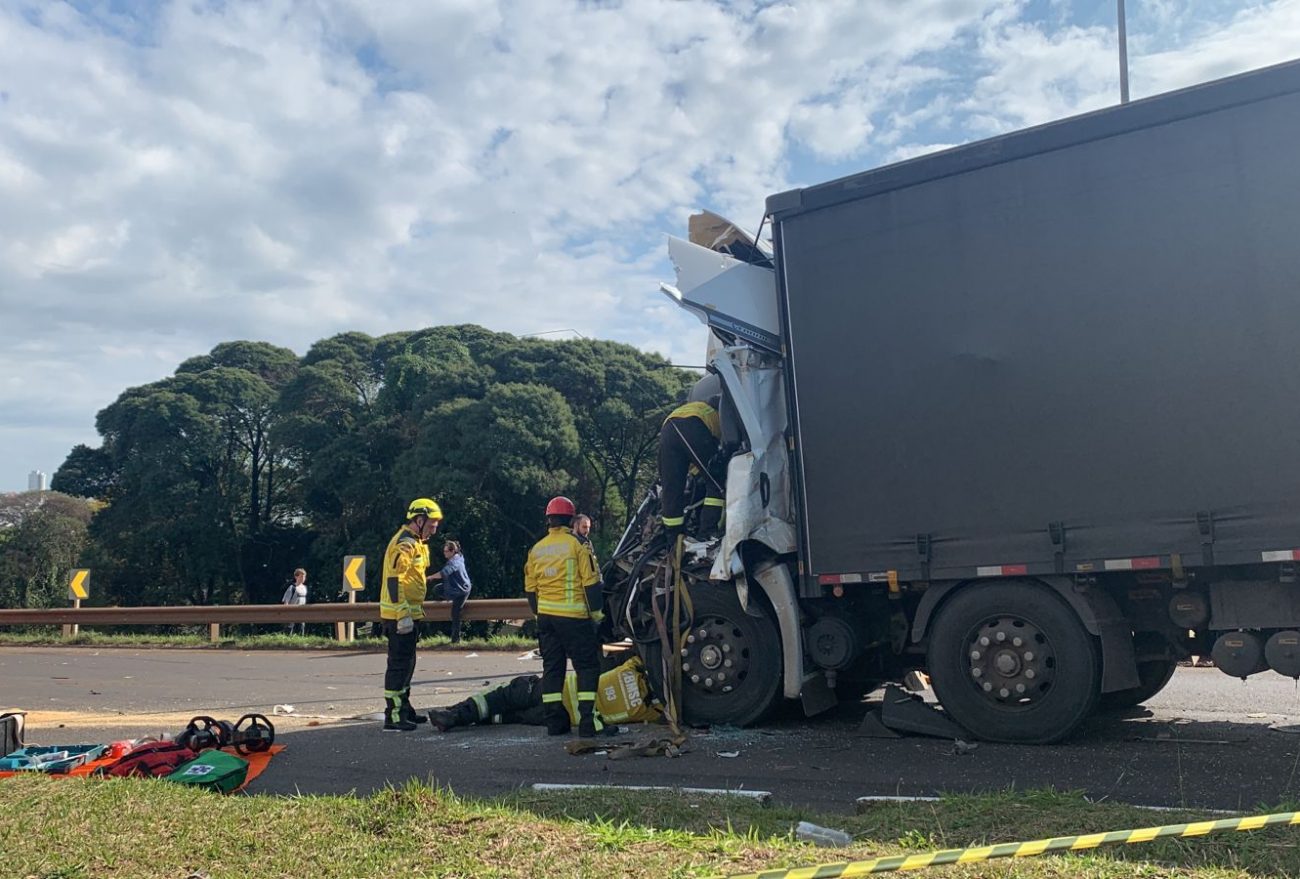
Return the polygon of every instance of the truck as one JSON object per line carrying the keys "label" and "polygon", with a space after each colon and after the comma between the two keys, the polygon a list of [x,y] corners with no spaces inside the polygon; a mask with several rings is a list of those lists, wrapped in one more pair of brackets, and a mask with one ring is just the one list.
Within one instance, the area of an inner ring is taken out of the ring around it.
{"label": "truck", "polygon": [[717,398],[722,433],[716,467],[725,477],[725,525],[718,540],[686,540],[680,560],[662,531],[655,488],[632,515],[604,570],[613,634],[632,639],[660,688],[677,679],[687,722],[755,724],[784,700],[798,700],[810,716],[916,671],[927,673],[941,710],[978,740],[1044,744],[1070,736],[1090,714],[1135,706],[1156,694],[1189,656],[1210,656],[1221,671],[1244,679],[1267,670],[1300,679],[1300,62],[1292,62],[1112,107],[769,197],[758,235],[709,212],[691,217],[689,236],[667,242],[678,278],[662,290],[708,326],[707,367],[697,399]]}

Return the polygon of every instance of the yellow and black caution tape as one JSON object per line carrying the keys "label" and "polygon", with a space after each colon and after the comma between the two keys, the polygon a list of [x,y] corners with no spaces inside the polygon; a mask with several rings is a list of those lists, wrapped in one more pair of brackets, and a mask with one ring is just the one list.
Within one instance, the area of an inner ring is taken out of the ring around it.
{"label": "yellow and black caution tape", "polygon": [[1163,838],[1192,837],[1227,831],[1248,831],[1268,827],[1300,824],[1300,812],[1284,812],[1272,814],[1142,828],[939,851],[922,854],[881,857],[865,861],[845,862],[733,875],[725,879],[837,879],[893,871],[915,870],[935,866],[972,863],[994,859],[1030,857],[1057,852],[1089,850],[1102,845],[1144,843]]}

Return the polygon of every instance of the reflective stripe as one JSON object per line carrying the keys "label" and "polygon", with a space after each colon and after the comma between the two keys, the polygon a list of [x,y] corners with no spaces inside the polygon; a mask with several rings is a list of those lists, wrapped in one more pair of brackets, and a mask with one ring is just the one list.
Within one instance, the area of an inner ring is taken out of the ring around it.
{"label": "reflective stripe", "polygon": [[544,693],[542,696],[542,703],[547,704],[554,703],[563,701],[563,693]]}
{"label": "reflective stripe", "polygon": [[560,616],[572,616],[578,618],[583,618],[587,616],[586,602],[568,602],[546,601],[538,599],[538,613]]}
{"label": "reflective stripe", "polygon": [[574,587],[576,574],[576,559],[570,558],[566,560],[565,585],[565,603],[570,606],[575,605]]}
{"label": "reflective stripe", "polygon": [[485,697],[481,694],[476,694],[471,697],[478,713],[479,720],[487,718],[489,714],[489,708]]}
{"label": "reflective stripe", "polygon": [[576,723],[579,719],[579,713],[578,708],[579,696],[577,688],[577,677],[576,672],[568,672],[565,679],[564,688],[565,706],[572,722]]}
{"label": "reflective stripe", "polygon": [[668,527],[677,526],[684,524],[684,517],[665,517],[662,518],[663,524]]}
{"label": "reflective stripe", "polygon": [[726,503],[724,498],[706,497],[703,503],[704,506],[709,507],[725,507]]}
{"label": "reflective stripe", "polygon": [[698,418],[706,427],[716,440],[720,437],[720,417],[717,411],[706,403],[699,401],[686,403],[673,410],[665,420],[664,424],[673,419]]}
{"label": "reflective stripe", "polygon": [[577,695],[578,701],[595,701],[598,695],[594,692],[586,691],[579,691]]}

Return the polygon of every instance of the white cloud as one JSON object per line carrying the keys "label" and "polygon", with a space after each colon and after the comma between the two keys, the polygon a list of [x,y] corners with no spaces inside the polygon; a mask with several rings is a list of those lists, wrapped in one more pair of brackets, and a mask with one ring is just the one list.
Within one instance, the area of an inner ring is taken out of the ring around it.
{"label": "white cloud", "polygon": [[[836,0],[726,4],[696,0],[633,0],[620,4],[288,0],[159,3],[155,12],[107,12],[117,6],[14,0],[0,10],[0,304],[8,335],[43,347],[0,352],[0,407],[7,415],[0,459],[13,462],[0,481],[20,487],[27,468],[56,469],[71,435],[93,442],[92,415],[128,385],[160,378],[183,359],[230,338],[264,338],[302,351],[321,336],[350,329],[379,333],[443,322],[471,321],[520,334],[568,327],[662,351],[680,362],[699,362],[704,333],[656,293],[657,280],[671,278],[662,243],[695,207],[710,206],[753,226],[771,192],[1114,101],[1114,31],[1070,23],[1060,2],[1042,19],[1018,0]],[[1299,45],[1300,1],[1159,0],[1133,25],[1135,94],[1253,66]]]}

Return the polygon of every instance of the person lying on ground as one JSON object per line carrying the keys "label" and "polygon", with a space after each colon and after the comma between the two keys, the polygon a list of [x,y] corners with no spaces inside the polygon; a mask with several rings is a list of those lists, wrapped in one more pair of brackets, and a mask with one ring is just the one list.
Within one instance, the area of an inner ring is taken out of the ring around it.
{"label": "person lying on ground", "polygon": [[[454,705],[430,710],[428,714],[431,725],[440,732],[466,726],[511,723],[544,726],[547,722],[543,706],[541,676],[523,675],[482,691]],[[651,693],[640,657],[633,657],[617,667],[600,675],[595,715],[598,734],[611,735],[617,733],[617,724],[651,722],[660,719],[661,707]],[[568,714],[571,728],[579,723],[576,674],[570,670],[566,677],[562,702]]]}

